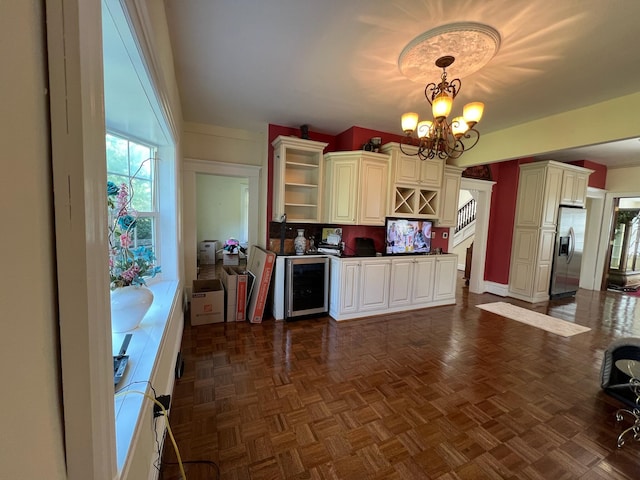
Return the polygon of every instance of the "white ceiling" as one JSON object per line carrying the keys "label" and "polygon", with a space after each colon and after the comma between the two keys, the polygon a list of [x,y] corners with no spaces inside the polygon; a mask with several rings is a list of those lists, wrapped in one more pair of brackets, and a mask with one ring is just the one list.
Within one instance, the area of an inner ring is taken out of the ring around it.
{"label": "white ceiling", "polygon": [[[355,126],[400,134],[400,115],[408,109],[426,114],[429,110],[423,94],[424,85],[412,82],[400,74],[397,63],[400,52],[413,38],[430,29],[454,22],[478,22],[492,26],[501,34],[501,49],[485,67],[463,79],[457,108],[471,99],[485,102],[487,110],[478,130],[485,133],[640,91],[640,49],[636,45],[640,27],[640,0],[326,0],[316,1],[286,0],[165,0],[184,121],[245,129],[263,129],[267,123],[295,127],[308,123],[310,130],[335,135]],[[635,139],[614,146],[608,144],[574,152],[552,153],[557,160],[588,159],[612,166],[640,163],[640,142]],[[456,75],[453,64],[450,77]]]}

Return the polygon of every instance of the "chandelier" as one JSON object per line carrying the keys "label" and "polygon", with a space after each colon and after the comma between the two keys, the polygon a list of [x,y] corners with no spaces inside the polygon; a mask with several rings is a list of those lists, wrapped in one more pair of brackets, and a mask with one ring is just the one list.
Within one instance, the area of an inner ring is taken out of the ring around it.
{"label": "chandelier", "polygon": [[[474,102],[466,104],[463,109],[463,115],[456,117],[449,122],[448,118],[453,106],[453,101],[460,91],[461,82],[458,78],[448,82],[446,68],[453,64],[455,58],[451,56],[442,56],[436,60],[435,65],[442,70],[440,83],[430,83],[426,85],[424,93],[427,100],[432,108],[433,119],[420,121],[418,113],[409,112],[402,115],[401,123],[405,136],[400,143],[401,151],[407,155],[416,155],[422,160],[437,158],[444,160],[450,158],[454,159],[459,157],[466,151],[474,147],[478,142],[480,135],[475,127],[482,117],[484,104],[480,102]],[[405,145],[417,146],[417,151],[410,149],[404,150]]]}

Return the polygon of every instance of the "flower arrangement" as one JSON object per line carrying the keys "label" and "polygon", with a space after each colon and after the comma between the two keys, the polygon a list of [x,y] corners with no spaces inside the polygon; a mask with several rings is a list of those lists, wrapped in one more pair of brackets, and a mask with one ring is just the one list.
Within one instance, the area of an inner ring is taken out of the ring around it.
{"label": "flower arrangement", "polygon": [[109,265],[111,289],[134,285],[146,285],[145,277],[153,277],[162,270],[155,263],[155,256],[152,249],[147,246],[133,247],[133,233],[136,225],[137,213],[131,206],[131,197],[129,187],[123,183],[119,186],[109,181],[107,185],[107,196],[110,221],[108,234],[109,246]]}
{"label": "flower arrangement", "polygon": [[229,238],[231,239],[226,240],[225,245],[224,243],[223,249],[230,254],[236,254],[239,252],[245,253],[245,249],[241,246],[239,241],[238,240],[234,238]]}

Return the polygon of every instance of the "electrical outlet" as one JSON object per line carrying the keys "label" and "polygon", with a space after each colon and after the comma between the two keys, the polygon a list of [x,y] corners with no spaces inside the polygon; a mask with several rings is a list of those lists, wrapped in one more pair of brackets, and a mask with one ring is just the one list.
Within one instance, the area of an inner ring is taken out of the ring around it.
{"label": "electrical outlet", "polygon": [[[170,406],[170,399],[171,399],[170,395],[161,395],[155,398],[160,403],[161,403],[165,410],[169,410]],[[153,408],[153,418],[158,417],[163,415],[163,413],[160,407],[154,401]]]}

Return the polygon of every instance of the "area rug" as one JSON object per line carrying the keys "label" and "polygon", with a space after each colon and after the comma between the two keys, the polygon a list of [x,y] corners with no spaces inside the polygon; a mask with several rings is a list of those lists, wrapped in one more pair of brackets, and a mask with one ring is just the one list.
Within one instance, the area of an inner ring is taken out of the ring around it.
{"label": "area rug", "polygon": [[493,302],[495,303],[481,304],[476,307],[513,320],[542,329],[549,332],[566,337],[589,331],[590,328],[579,325],[520,307],[504,302]]}

